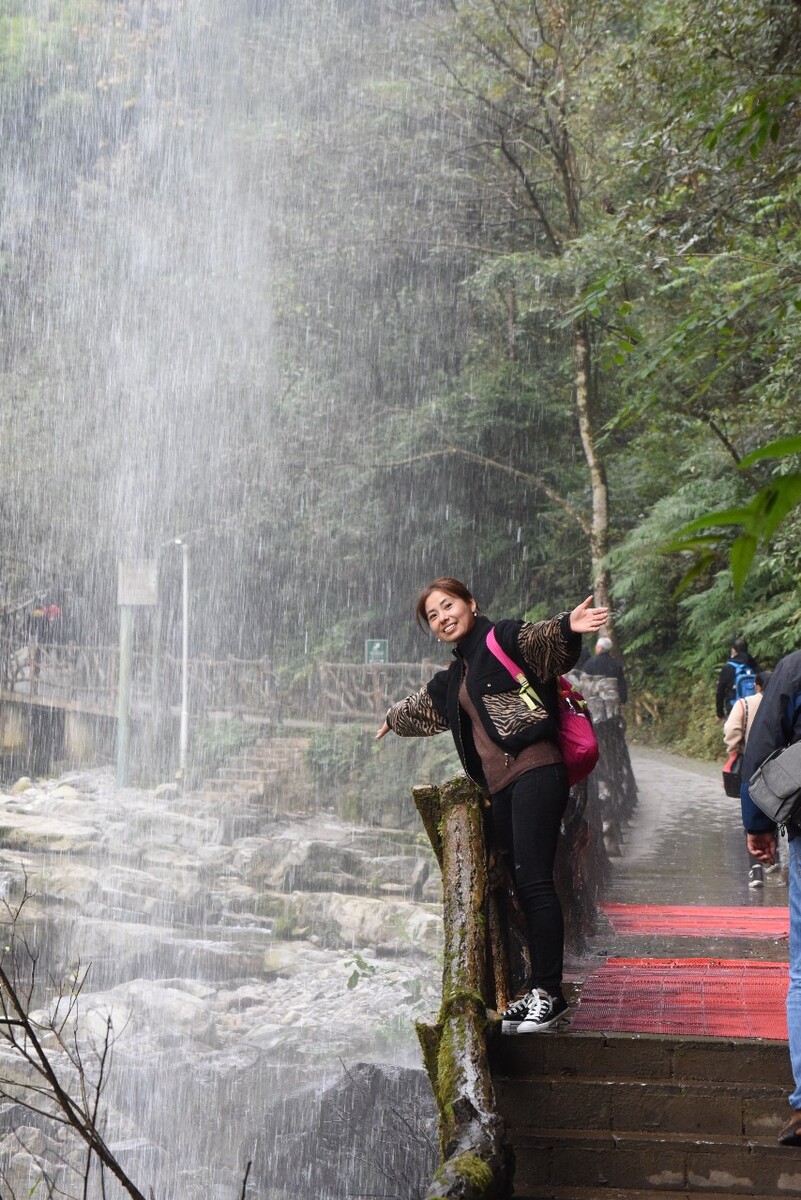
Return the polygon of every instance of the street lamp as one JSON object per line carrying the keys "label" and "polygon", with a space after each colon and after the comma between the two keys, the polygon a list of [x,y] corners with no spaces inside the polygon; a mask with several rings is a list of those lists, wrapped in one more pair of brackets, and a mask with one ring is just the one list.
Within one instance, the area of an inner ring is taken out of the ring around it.
{"label": "street lamp", "polygon": [[174,544],[181,547],[182,555],[182,673],[179,751],[179,770],[181,779],[185,781],[187,768],[189,739],[188,671],[189,665],[189,546],[183,539],[175,538]]}

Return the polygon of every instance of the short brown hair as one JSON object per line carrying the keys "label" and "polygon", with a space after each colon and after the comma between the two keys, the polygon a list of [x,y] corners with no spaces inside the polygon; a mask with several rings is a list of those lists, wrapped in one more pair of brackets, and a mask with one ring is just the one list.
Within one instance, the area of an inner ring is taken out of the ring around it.
{"label": "short brown hair", "polygon": [[460,599],[468,604],[475,603],[475,599],[464,583],[452,577],[440,577],[428,584],[419,595],[415,608],[416,620],[421,629],[427,630],[429,626],[426,613],[427,603],[429,598],[433,591],[438,590]]}

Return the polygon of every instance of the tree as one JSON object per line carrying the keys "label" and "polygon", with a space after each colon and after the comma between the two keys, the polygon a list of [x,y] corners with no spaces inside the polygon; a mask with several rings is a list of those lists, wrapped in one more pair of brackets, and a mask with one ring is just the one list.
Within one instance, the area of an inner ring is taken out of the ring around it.
{"label": "tree", "polygon": [[[90,1182],[96,1178],[104,1195],[106,1174],[112,1176],[131,1200],[146,1200],[145,1195],[128,1175],[102,1135],[102,1096],[108,1074],[113,1046],[122,1031],[114,1029],[109,1015],[98,1041],[88,1044],[79,1027],[79,999],[88,973],[79,965],[75,968],[69,987],[53,983],[56,996],[48,1016],[36,1010],[40,999],[37,950],[28,943],[19,918],[29,897],[26,885],[19,903],[13,908],[4,900],[3,940],[5,944],[0,963],[0,1041],[16,1066],[0,1078],[0,1097],[30,1114],[32,1121],[44,1121],[45,1126],[64,1127],[85,1147],[82,1163],[66,1149],[63,1160],[52,1168],[45,1161],[39,1166],[40,1176],[33,1186],[47,1196],[86,1195]],[[13,1182],[0,1167],[0,1176],[10,1198],[19,1195]],[[23,1152],[28,1149],[19,1131],[13,1135]]]}

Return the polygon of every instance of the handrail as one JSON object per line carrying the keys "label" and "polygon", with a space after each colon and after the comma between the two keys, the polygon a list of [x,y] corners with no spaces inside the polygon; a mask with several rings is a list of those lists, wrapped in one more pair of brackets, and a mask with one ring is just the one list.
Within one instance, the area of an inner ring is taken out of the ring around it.
{"label": "handrail", "polygon": [[[440,787],[414,788],[413,795],[443,874],[443,917],[445,934],[442,1003],[436,1024],[417,1023],[417,1031],[438,1108],[441,1164],[426,1194],[426,1200],[458,1196],[467,1200],[499,1200],[510,1193],[511,1170],[503,1120],[498,1111],[490,1071],[485,1034],[488,1023],[487,919],[490,893],[482,813],[487,794],[466,778],[458,778]],[[493,954],[494,964],[503,971],[503,959]]]}

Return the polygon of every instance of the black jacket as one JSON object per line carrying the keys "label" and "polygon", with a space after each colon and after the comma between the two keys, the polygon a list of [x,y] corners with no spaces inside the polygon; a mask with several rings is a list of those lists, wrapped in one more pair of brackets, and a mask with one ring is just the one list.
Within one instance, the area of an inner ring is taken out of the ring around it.
{"label": "black jacket", "polygon": [[[749,832],[768,832],[776,829],[772,821],[754,804],[749,795],[747,782],[753,773],[773,751],[801,740],[801,651],[794,651],[782,658],[772,673],[766,686],[749,734],[743,760],[742,775],[741,801],[744,827]],[[796,836],[801,832],[796,826],[788,826],[788,836]]]}
{"label": "black jacket", "polygon": [[749,665],[756,673],[760,670],[759,665],[750,655],[741,653],[735,655],[723,665],[720,672],[716,692],[716,715],[722,719],[728,716],[736,698],[734,692],[736,673],[733,663]]}
{"label": "black jacket", "polygon": [[590,676],[607,677],[616,679],[618,686],[618,697],[621,704],[625,704],[628,699],[627,684],[622,663],[619,659],[613,657],[609,651],[601,651],[582,664],[580,668],[582,673]]}
{"label": "black jacket", "polygon": [[486,732],[495,743],[512,756],[539,740],[557,741],[557,678],[576,664],[581,648],[581,635],[570,631],[568,612],[549,620],[532,623],[506,619],[493,625],[499,645],[521,669],[543,703],[533,710],[523,702],[517,682],[486,646],[486,636],[494,623],[480,616],[469,633],[453,650],[454,661],[448,668],[437,673],[420,691],[391,707],[387,715],[387,723],[399,736],[426,736],[450,729],[462,764],[470,777],[485,786],[480,759],[475,747],[470,720],[466,720],[459,706],[459,690],[467,667],[467,690]]}

